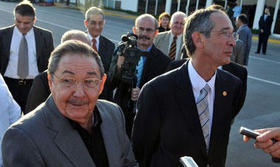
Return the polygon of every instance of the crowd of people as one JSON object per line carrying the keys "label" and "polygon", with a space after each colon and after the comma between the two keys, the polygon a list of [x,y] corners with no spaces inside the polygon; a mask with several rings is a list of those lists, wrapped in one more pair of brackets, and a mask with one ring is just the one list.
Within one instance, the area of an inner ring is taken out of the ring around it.
{"label": "crowd of people", "polygon": [[[71,30],[64,33],[58,46],[54,49],[52,31],[35,26],[36,18],[35,8],[29,1],[25,0],[16,5],[14,12],[15,24],[0,29],[0,96],[1,118],[0,135],[1,143],[0,166],[9,167],[24,167],[28,166],[45,167],[93,166],[100,167],[134,167],[162,166],[169,167],[180,166],[180,157],[188,155],[201,167],[221,167],[225,166],[227,148],[231,126],[242,107],[246,98],[248,57],[251,45],[251,32],[247,25],[248,21],[246,15],[242,14],[236,16],[237,35],[239,39],[235,38],[234,27],[230,18],[220,5],[212,5],[205,9],[198,9],[189,16],[179,11],[170,15],[165,12],[160,15],[158,20],[150,14],[142,14],[135,19],[135,24],[132,30],[134,35],[127,35],[127,39],[116,47],[111,40],[102,35],[105,19],[102,9],[93,6],[85,12],[84,25],[87,31]],[[257,137],[255,147],[262,149],[276,158],[280,158],[280,132],[279,128],[257,130],[261,135]],[[260,30],[263,36],[264,42],[260,42],[265,54],[267,40],[263,29]],[[245,48],[237,48],[238,39]],[[248,141],[249,137],[244,137],[244,141]]]}

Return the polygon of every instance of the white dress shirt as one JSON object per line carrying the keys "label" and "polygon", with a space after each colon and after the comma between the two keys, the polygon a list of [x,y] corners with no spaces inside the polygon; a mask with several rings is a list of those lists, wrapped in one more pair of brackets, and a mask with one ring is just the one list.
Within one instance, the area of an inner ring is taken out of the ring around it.
{"label": "white dress shirt", "polygon": [[21,114],[21,110],[19,106],[13,98],[1,74],[0,75],[0,116],[1,114],[0,119],[0,167],[3,165],[2,160],[1,145],[3,136],[6,131],[10,125],[20,118]]}
{"label": "white dress shirt", "polygon": [[201,91],[199,90],[203,89],[206,84],[208,84],[211,89],[211,91],[207,93],[209,93],[208,100],[209,110],[210,132],[209,130],[210,134],[208,135],[211,135],[211,131],[213,116],[213,110],[215,95],[215,87],[216,71],[215,73],[209,81],[207,82],[199,75],[195,69],[192,64],[192,63],[191,59],[188,64],[188,72],[192,86],[193,93],[195,98],[196,103]]}
{"label": "white dress shirt", "polygon": [[[96,46],[98,52],[99,50],[99,43],[100,35],[95,38],[96,42]],[[88,36],[90,40],[91,44],[92,47],[92,41],[93,37],[88,33]]]}
{"label": "white dress shirt", "polygon": [[[179,57],[176,56],[175,59],[176,60],[182,59],[180,58],[181,54],[179,54],[181,51],[182,35],[182,34],[178,36],[177,35],[176,44],[176,54],[175,55],[179,55]],[[174,35],[171,33],[169,41],[168,52],[169,53],[171,45],[173,41]]]}
{"label": "white dress shirt", "polygon": [[[15,26],[13,30],[13,33],[11,41],[10,52],[10,56],[7,68],[5,73],[4,76],[15,79],[19,79],[21,78],[17,75],[18,57],[18,53],[21,40],[23,35],[22,34],[18,29],[16,26]],[[28,46],[28,59],[29,69],[27,79],[32,79],[36,77],[39,73],[37,65],[36,48],[34,31],[33,28],[25,35],[25,36]]]}

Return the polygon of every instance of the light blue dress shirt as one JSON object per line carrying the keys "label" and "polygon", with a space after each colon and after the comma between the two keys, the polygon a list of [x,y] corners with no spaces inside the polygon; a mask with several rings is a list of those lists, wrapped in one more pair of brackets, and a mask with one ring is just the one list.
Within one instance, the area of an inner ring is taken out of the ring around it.
{"label": "light blue dress shirt", "polygon": [[5,133],[9,126],[21,117],[21,110],[19,106],[13,98],[3,78],[1,74],[0,75],[0,167],[2,167],[3,164],[2,159],[1,145],[4,133]]}
{"label": "light blue dress shirt", "polygon": [[[146,60],[146,56],[141,56],[139,62],[138,60],[138,65],[136,66],[137,74],[136,72],[137,80],[136,85],[139,89],[140,85],[141,79],[143,71],[144,65]],[[144,50],[137,48],[143,52],[149,52],[151,50],[152,46],[151,46],[146,50]]]}

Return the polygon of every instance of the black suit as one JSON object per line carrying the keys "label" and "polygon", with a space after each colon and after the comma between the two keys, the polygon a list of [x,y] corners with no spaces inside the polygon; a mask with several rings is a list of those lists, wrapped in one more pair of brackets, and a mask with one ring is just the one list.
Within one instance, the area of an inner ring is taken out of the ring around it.
{"label": "black suit", "polygon": [[[114,99],[116,103],[120,105],[123,111],[126,118],[126,126],[128,135],[130,136],[133,123],[133,120],[135,115],[133,112],[133,108],[134,106],[130,99],[131,99],[131,86],[120,81],[121,76],[116,74],[116,67],[118,56],[115,54],[112,60],[112,64],[111,65],[108,79],[110,80],[114,88],[117,88],[116,95],[115,93]],[[165,72],[170,61],[171,60],[158,49],[153,45],[151,49],[147,54],[146,60],[143,69],[142,75],[140,80],[140,84],[139,88],[140,88],[146,83],[155,77]]]}
{"label": "black suit", "polygon": [[[53,43],[53,41],[52,32],[48,31],[48,30],[40,28],[40,27],[33,26],[35,41],[36,49],[36,53],[38,72],[42,72],[47,69],[48,61],[50,55],[54,48]],[[13,32],[14,26],[15,25],[11,26],[0,29],[0,71],[3,77],[5,73],[9,62],[10,56],[10,49]],[[32,84],[32,80],[28,81],[26,85],[20,85],[20,86],[12,79],[5,77],[4,78],[14,98],[18,103],[21,107],[22,110],[24,111],[26,101],[28,94],[29,91]]]}
{"label": "black suit", "polygon": [[47,75],[47,71],[45,71],[41,73],[34,78],[31,89],[30,90],[27,100],[25,109],[25,113],[27,113],[31,111],[46,100],[50,94],[50,91],[48,83]]}
{"label": "black suit", "polygon": [[[110,66],[115,47],[114,43],[105,37],[101,35],[99,39],[99,47],[98,52],[101,58],[105,71],[105,72],[107,75],[110,67]],[[111,101],[113,100],[113,91],[111,87],[109,82],[107,81],[106,80],[102,94],[98,97],[101,99],[105,99]]]}
{"label": "black suit", "polygon": [[[272,16],[267,16],[266,20],[264,20],[264,15],[262,15],[259,21],[259,38],[257,52],[260,52],[261,47],[262,49],[262,53],[265,54],[266,54],[267,43],[269,36],[271,33],[271,27],[273,19]],[[261,28],[264,31],[262,32],[261,33]]]}
{"label": "black suit", "polygon": [[[248,73],[246,68],[234,62],[229,62],[231,63],[222,66],[222,69],[230,73],[239,78],[242,82],[242,107],[245,101],[247,89],[247,79]],[[171,62],[168,67],[167,70],[168,71],[172,70],[179,67],[189,59],[182,59],[180,60],[176,60]]]}
{"label": "black suit", "polygon": [[213,118],[208,155],[206,150],[206,146],[201,128],[194,97],[192,87],[188,73],[187,62],[183,66],[160,76],[150,82],[143,87],[138,102],[137,107],[138,111],[135,118],[132,139],[135,156],[141,167],[176,167],[181,166],[179,160],[180,156],[191,156],[195,160],[199,167],[206,167],[207,162],[212,167],[224,167],[226,158],[227,148],[231,124],[232,120],[238,113],[242,105],[240,100],[241,88],[241,82],[237,77],[218,69],[217,71],[215,85],[215,98],[213,112]]}

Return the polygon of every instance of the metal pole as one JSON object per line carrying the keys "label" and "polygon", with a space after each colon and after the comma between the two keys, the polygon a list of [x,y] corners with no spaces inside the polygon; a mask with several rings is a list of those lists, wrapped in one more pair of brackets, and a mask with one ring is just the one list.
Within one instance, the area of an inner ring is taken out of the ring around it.
{"label": "metal pole", "polygon": [[155,13],[154,13],[156,17],[157,13],[158,5],[158,0],[156,0],[155,9]]}
{"label": "metal pole", "polygon": [[274,12],[275,11],[274,13],[272,26],[271,31],[273,35],[274,33],[275,25],[277,17],[279,7],[280,1],[280,0],[277,0],[275,8]]}
{"label": "metal pole", "polygon": [[187,0],[186,10],[186,14],[188,17],[189,6],[190,0]]}
{"label": "metal pole", "polygon": [[196,11],[198,9],[199,1],[200,0],[196,0]]}
{"label": "metal pole", "polygon": [[225,0],[224,9],[227,9],[227,2],[229,1]]}
{"label": "metal pole", "polygon": [[180,11],[180,8],[181,0],[178,0],[177,11]]}
{"label": "metal pole", "polygon": [[147,13],[148,9],[148,4],[149,0],[146,0],[145,13]]}

